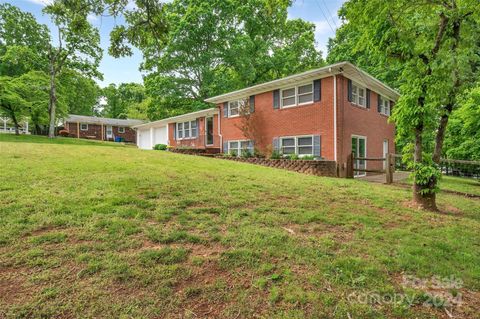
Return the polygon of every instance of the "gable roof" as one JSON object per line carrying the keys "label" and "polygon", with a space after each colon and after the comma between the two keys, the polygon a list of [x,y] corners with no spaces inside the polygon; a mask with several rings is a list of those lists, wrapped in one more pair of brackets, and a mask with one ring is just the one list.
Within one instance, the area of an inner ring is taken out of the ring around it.
{"label": "gable roof", "polygon": [[396,101],[400,96],[398,92],[374,77],[349,62],[341,62],[320,68],[289,76],[276,80],[256,85],[239,90],[216,96],[207,99],[204,101],[216,104],[226,102],[231,100],[240,99],[253,95],[270,91],[291,85],[294,85],[301,81],[313,80],[340,74],[368,88],[387,97],[392,100]]}
{"label": "gable roof", "polygon": [[215,115],[213,114],[218,114],[218,109],[216,108],[210,108],[202,110],[171,117],[156,121],[146,123],[134,126],[134,128],[142,128],[157,127],[165,125],[170,123],[174,123],[178,121],[185,121],[194,120],[199,117],[210,116]]}
{"label": "gable roof", "polygon": [[135,119],[118,119],[89,116],[69,114],[64,120],[66,122],[76,122],[90,124],[100,124],[116,126],[124,126],[128,127],[144,123],[144,121]]}

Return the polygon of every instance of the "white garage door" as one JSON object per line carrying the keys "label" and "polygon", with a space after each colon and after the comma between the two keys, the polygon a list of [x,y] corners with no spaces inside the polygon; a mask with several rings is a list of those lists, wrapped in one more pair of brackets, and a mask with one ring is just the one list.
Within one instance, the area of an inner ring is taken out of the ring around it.
{"label": "white garage door", "polygon": [[146,130],[138,130],[138,147],[141,149],[146,149],[151,150],[152,148],[152,146],[150,144],[150,130],[148,129]]}
{"label": "white garage door", "polygon": [[168,144],[167,133],[167,127],[165,126],[161,127],[154,128],[154,145],[159,144]]}

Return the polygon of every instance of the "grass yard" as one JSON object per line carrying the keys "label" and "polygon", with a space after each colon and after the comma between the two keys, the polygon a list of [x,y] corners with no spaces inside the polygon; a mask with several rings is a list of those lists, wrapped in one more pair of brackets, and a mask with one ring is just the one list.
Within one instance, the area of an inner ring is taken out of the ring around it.
{"label": "grass yard", "polygon": [[[247,164],[157,151],[142,151],[123,145],[71,139],[49,140],[43,137],[0,135],[0,318],[102,317],[111,318],[449,318],[448,312],[456,318],[478,318],[480,311],[480,200],[441,192],[437,199],[443,213],[431,213],[417,210],[410,205],[410,189],[345,179],[321,178]],[[410,284],[401,279],[404,274],[431,281],[435,278],[450,278],[459,284],[454,287],[432,287],[427,284]],[[394,301],[363,298],[364,296],[403,296]],[[461,305],[449,304],[452,297],[461,297]]]}

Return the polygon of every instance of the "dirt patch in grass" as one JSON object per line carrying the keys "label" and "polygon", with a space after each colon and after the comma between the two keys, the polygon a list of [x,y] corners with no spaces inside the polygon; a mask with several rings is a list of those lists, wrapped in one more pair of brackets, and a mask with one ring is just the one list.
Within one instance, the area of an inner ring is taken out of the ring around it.
{"label": "dirt patch in grass", "polygon": [[30,299],[38,290],[38,289],[28,284],[26,279],[32,274],[32,271],[24,268],[12,268],[0,267],[0,304],[6,304],[11,305],[20,302],[24,302]]}
{"label": "dirt patch in grass", "polygon": [[[348,228],[336,225],[331,225],[315,223],[303,224],[296,224],[290,223],[280,227],[286,232],[286,233],[293,237],[306,238],[311,237],[315,237],[319,238],[324,237],[331,237],[335,241],[343,243],[348,242],[352,240],[357,229],[357,228],[353,227]],[[362,226],[358,225],[358,230]]]}

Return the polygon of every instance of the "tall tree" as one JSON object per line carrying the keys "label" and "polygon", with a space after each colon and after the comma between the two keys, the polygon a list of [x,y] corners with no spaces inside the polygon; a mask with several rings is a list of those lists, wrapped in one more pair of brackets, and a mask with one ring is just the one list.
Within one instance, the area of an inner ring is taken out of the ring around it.
{"label": "tall tree", "polygon": [[291,0],[234,0],[230,1],[216,0],[176,0],[171,3],[164,4],[151,0],[136,0],[137,7],[125,14],[127,25],[117,27],[112,34],[111,54],[118,56],[131,53],[128,43],[138,47],[144,54],[143,69],[149,71],[145,84],[148,94],[154,98],[154,104],[163,109],[155,113],[161,116],[208,107],[203,101],[207,97],[308,69],[324,64],[320,52],[315,49],[314,24],[297,19],[289,20],[287,16],[287,9],[291,4]]}
{"label": "tall tree", "polygon": [[[141,109],[145,109],[146,105],[140,106],[146,98],[145,88],[142,84],[134,83],[121,83],[118,87],[114,84],[111,84],[102,90],[102,94],[106,100],[106,104],[102,113],[104,116],[114,118],[131,118],[140,112]],[[145,117],[145,113],[142,117]]]}
{"label": "tall tree", "polygon": [[92,12],[99,13],[100,8],[95,1],[82,0],[76,1],[71,1],[57,0],[43,8],[44,12],[50,15],[54,24],[57,28],[58,38],[56,46],[50,45],[48,54],[49,62],[50,89],[49,112],[49,137],[55,137],[57,97],[57,91],[56,80],[58,75],[66,68],[77,71],[88,76],[93,77],[101,78],[101,74],[97,70],[100,61],[102,56],[102,51],[100,47],[100,38],[98,30],[91,25],[86,17]]}
{"label": "tall tree", "polygon": [[101,90],[97,83],[92,79],[74,70],[69,69],[65,69],[58,75],[59,83],[59,95],[64,97],[67,108],[67,112],[72,114],[85,115],[90,116],[94,114],[94,109],[101,95]]}
{"label": "tall tree", "polygon": [[461,106],[452,114],[447,131],[445,139],[445,148],[444,153],[446,157],[454,159],[473,160],[480,161],[480,85],[477,85],[476,87],[470,90],[461,101]]}
{"label": "tall tree", "polygon": [[35,123],[35,116],[40,116],[46,110],[45,106],[48,100],[48,92],[47,88],[48,80],[46,74],[40,71],[32,71],[17,77],[0,76],[0,113],[13,121],[15,128],[15,133],[19,135],[20,121],[29,116]]}
{"label": "tall tree", "polygon": [[414,171],[414,199],[420,206],[430,209],[436,209],[435,193],[440,172],[438,168],[445,132],[449,117],[456,106],[459,94],[473,82],[478,71],[479,47],[478,35],[479,31],[479,19],[478,0],[439,0],[420,2],[412,0],[385,1],[379,0],[357,1],[352,0],[345,3],[343,7],[347,23],[352,24],[359,35],[356,47],[359,52],[373,52],[385,59],[402,64],[399,82],[399,87],[402,94],[394,110],[393,118],[397,126],[397,137],[409,142],[403,149]]}

